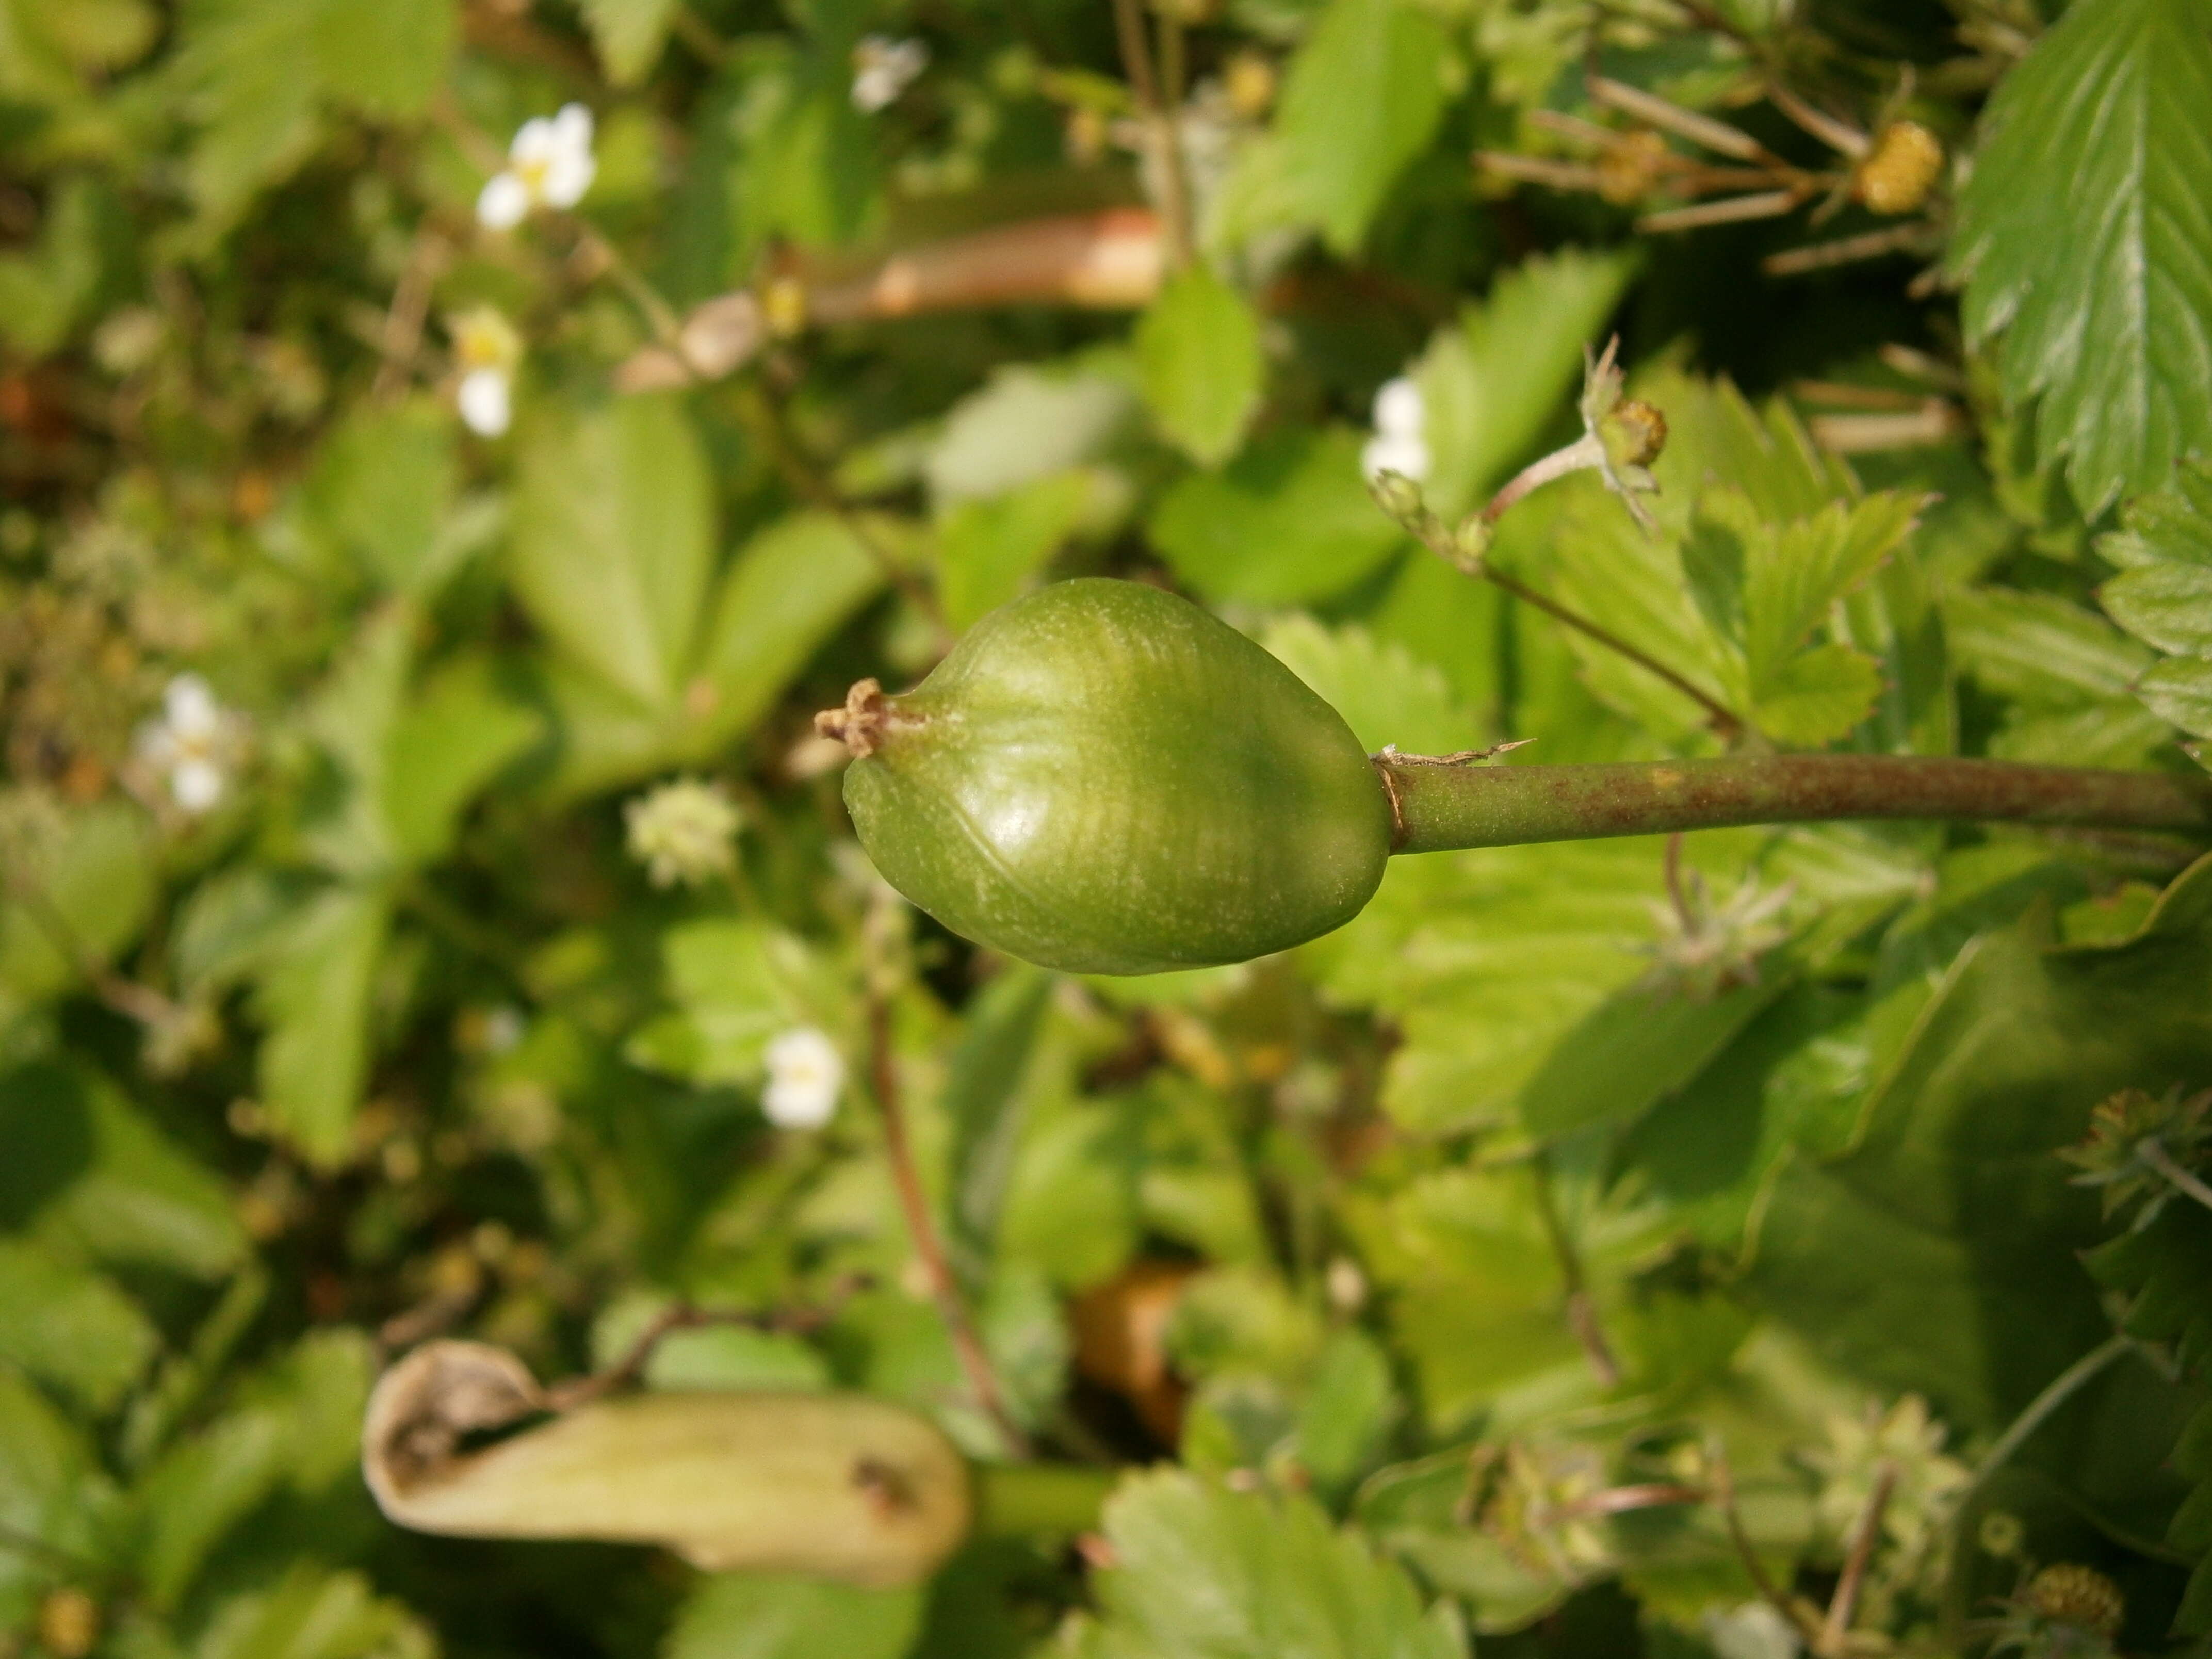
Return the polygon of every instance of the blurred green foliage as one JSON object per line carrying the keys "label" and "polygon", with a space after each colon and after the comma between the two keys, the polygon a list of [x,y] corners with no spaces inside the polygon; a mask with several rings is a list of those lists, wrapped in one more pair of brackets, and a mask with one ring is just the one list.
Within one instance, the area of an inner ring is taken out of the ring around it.
{"label": "blurred green foliage", "polygon": [[[1663,1659],[2175,1650],[2212,1632],[2212,1236],[2197,1093],[2212,1084],[2212,867],[2179,842],[1933,825],[1759,830],[1400,860],[1359,919],[1284,958],[1142,981],[1068,981],[981,954],[892,896],[854,843],[811,714],[864,676],[911,682],[977,617],[1040,580],[1100,572],[1174,584],[1261,641],[1380,746],[1438,754],[1526,738],[1547,761],[1714,755],[1730,738],[1675,686],[1416,547],[1366,497],[1362,453],[1412,473],[1449,520],[1574,433],[1583,354],[1618,329],[1632,385],[1670,423],[1650,535],[1587,477],[1551,486],[1504,518],[1490,559],[1709,694],[1747,743],[2185,769],[2211,732],[2212,15],[2202,0],[149,0],[0,1],[0,1656],[170,1659],[1341,1655]],[[641,1361],[648,1388],[866,1389],[937,1416],[970,1455],[1127,1467],[1095,1529],[981,1534],[930,1584],[892,1591],[692,1569],[647,1550],[431,1540],[385,1524],[356,1471],[361,1411],[383,1362],[442,1333],[507,1345],[547,1377],[616,1366],[672,1307],[701,1314]],[[886,1075],[1008,1421],[983,1409],[903,1222],[878,1093]],[[2125,1602],[2118,1626],[2028,1588],[2049,1563],[2094,1569]]]}

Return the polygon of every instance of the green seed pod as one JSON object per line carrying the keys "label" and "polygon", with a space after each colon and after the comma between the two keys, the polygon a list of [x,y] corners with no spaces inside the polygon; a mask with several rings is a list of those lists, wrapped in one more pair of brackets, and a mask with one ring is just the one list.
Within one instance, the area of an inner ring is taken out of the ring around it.
{"label": "green seed pod", "polygon": [[1187,600],[1140,584],[1087,578],[1045,587],[985,617],[914,692],[888,699],[869,681],[817,723],[854,750],[844,794],[862,842],[882,874],[907,897],[962,935],[1045,966],[1073,972],[1138,974],[1239,961],[1287,948],[1334,929],[1357,914],[1376,889],[1392,845],[1391,807],[1376,769],[1341,717],[1265,650]]}

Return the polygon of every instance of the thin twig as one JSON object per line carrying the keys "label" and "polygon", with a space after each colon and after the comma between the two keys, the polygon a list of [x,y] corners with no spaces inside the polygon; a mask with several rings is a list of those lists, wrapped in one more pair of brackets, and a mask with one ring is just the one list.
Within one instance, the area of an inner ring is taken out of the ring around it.
{"label": "thin twig", "polygon": [[400,275],[378,342],[380,361],[372,388],[372,397],[380,401],[390,400],[404,390],[412,375],[434,286],[450,250],[443,236],[425,224],[416,234]]}
{"label": "thin twig", "polygon": [[1553,1193],[1548,1161],[1540,1155],[1531,1165],[1540,1216],[1561,1274],[1568,1322],[1599,1382],[1609,1388],[1620,1383],[1622,1372],[1604,1334],[1585,1281],[1578,1254],[1567,1232]]}
{"label": "thin twig", "polygon": [[1723,1447],[1717,1441],[1708,1447],[1707,1462],[1711,1473],[1712,1498],[1720,1510],[1732,1544],[1759,1595],[1809,1642],[1817,1638],[1820,1629],[1795,1600],[1786,1595],[1766,1571],[1742,1526],[1730,1467]]}
{"label": "thin twig", "polygon": [[880,988],[872,984],[866,993],[870,1080],[884,1123],[886,1152],[909,1236],[972,1395],[1015,1455],[1027,1458],[1030,1449],[1027,1437],[1012,1418],[990,1359],[969,1314],[929,1208],[908,1132],[897,1079],[892,1041],[890,1003]]}
{"label": "thin twig", "polygon": [[1652,674],[1697,704],[1704,711],[1712,729],[1725,740],[1732,740],[1743,732],[1743,722],[1725,705],[1666,665],[1612,632],[1511,577],[1497,571],[1486,560],[1480,573],[1483,579]]}
{"label": "thin twig", "polygon": [[1880,1466],[1872,1491],[1856,1528],[1847,1559],[1813,1650],[1825,1659],[1841,1659],[1869,1564],[1881,1533],[1884,1514],[1897,1484],[1898,1470],[1894,1463],[1885,1459]]}
{"label": "thin twig", "polygon": [[2212,1209],[2212,1188],[2174,1159],[2156,1136],[2151,1136],[2141,1140],[2135,1148],[2136,1157],[2185,1194],[2209,1209]]}
{"label": "thin twig", "polygon": [[1118,43],[1125,72],[1143,119],[1146,137],[1161,169],[1163,250],[1169,270],[1180,270],[1188,264],[1189,222],[1187,182],[1175,113],[1165,104],[1155,71],[1142,14],[1142,0],[1114,0]]}
{"label": "thin twig", "polygon": [[2022,1444],[2071,1396],[2136,1345],[2130,1336],[2117,1334],[2067,1368],[2030,1401],[1978,1463],[1957,1504],[1962,1514],[1968,1502],[2018,1450]]}

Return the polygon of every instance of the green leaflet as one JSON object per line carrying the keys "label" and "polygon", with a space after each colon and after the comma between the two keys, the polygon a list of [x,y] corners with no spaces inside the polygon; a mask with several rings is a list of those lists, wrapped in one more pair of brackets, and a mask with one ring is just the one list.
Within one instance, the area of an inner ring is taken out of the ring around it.
{"label": "green leaflet", "polygon": [[2212,416],[2201,393],[2212,359],[2212,213],[2201,183],[2212,171],[2212,38],[2200,0],[2108,0],[2069,9],[2000,86],[1984,116],[1984,135],[1962,196],[1950,268],[1966,277],[1964,321],[1977,339],[2000,333],[2007,402],[2038,400],[2036,447],[2045,466],[2063,461],[2075,495],[2092,515],[2122,494],[2160,487],[2175,458],[2212,440]]}
{"label": "green leaflet", "polygon": [[2127,632],[2168,657],[2143,671],[2132,688],[2153,714],[2197,738],[2212,737],[2212,465],[2193,460],[2182,463],[2170,488],[2130,502],[2123,514],[2123,530],[2101,538],[2098,550],[2123,569],[2099,592],[2105,611]]}

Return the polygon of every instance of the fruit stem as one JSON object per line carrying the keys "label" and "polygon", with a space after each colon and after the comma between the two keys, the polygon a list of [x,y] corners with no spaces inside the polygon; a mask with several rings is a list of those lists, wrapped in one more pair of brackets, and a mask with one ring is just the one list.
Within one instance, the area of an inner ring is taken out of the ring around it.
{"label": "fruit stem", "polygon": [[1699,829],[1851,819],[1956,819],[2203,834],[2212,833],[2212,778],[1973,759],[1846,754],[1782,755],[1693,761],[1591,764],[1480,766],[1443,763],[1393,753],[1376,758],[1393,807],[1395,852],[1410,853],[1651,834]]}

